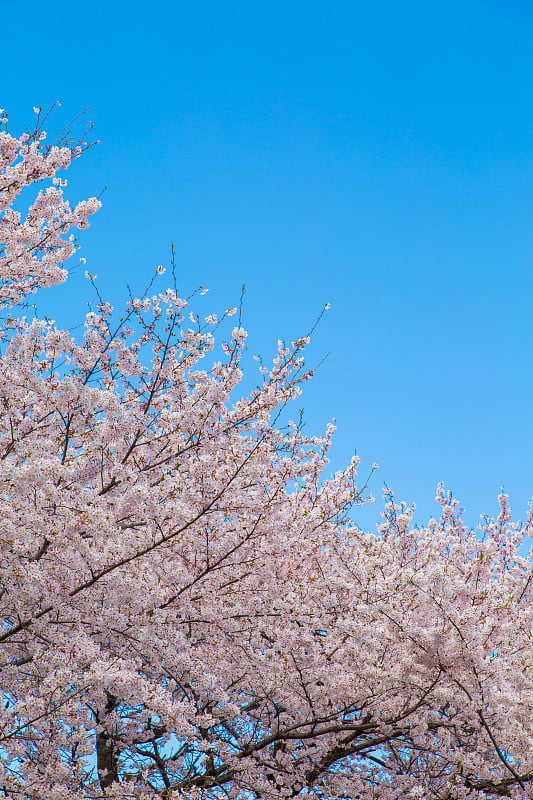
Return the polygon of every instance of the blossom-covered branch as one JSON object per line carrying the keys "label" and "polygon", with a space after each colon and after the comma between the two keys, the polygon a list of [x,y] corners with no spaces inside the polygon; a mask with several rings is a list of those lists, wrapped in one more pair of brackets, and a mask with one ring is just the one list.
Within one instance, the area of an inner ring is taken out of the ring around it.
{"label": "blossom-covered branch", "polygon": [[[7,797],[41,800],[116,798],[238,798],[403,799],[529,798],[533,787],[533,684],[531,558],[523,553],[533,516],[522,526],[512,523],[506,495],[500,495],[501,515],[474,532],[464,528],[456,500],[439,488],[440,519],[414,528],[411,510],[386,491],[380,526],[371,534],[355,526],[357,506],[368,500],[367,482],[356,488],[357,458],[335,475],[325,476],[334,425],[322,436],[305,435],[302,423],[289,422],[290,405],[312,373],[303,359],[309,336],[279,347],[269,367],[261,362],[255,388],[241,391],[247,336],[240,323],[229,322],[235,310],[202,318],[189,310],[200,298],[181,298],[176,287],[155,292],[153,282],[143,297],[131,297],[120,315],[101,296],[79,339],[45,319],[10,316],[2,323],[0,365],[0,674],[4,702],[0,714],[0,790]],[[35,291],[66,279],[63,262],[75,252],[69,229],[85,227],[99,204],[95,199],[68,208],[56,172],[68,166],[83,145],[45,145],[40,126],[17,139],[2,131],[1,298],[12,309]],[[22,189],[44,183],[25,217],[12,209]]]}

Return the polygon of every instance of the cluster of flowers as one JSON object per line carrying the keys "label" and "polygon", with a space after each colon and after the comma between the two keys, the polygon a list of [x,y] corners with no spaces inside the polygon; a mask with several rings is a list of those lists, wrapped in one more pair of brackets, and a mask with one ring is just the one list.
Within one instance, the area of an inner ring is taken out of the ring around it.
{"label": "cluster of flowers", "polygon": [[[114,798],[163,799],[273,798],[477,800],[500,797],[526,800],[533,787],[533,650],[532,562],[522,551],[533,517],[521,527],[511,521],[506,495],[501,495],[499,519],[485,521],[481,536],[464,528],[456,501],[439,488],[442,516],[422,529],[412,526],[412,511],[386,491],[382,521],[374,534],[361,531],[352,520],[354,507],[372,498],[355,484],[358,458],[332,477],[324,477],[334,426],[318,437],[305,435],[302,423],[287,422],[287,407],[313,372],[303,362],[308,336],[279,347],[270,367],[260,364],[258,386],[236,400],[243,374],[246,334],[239,322],[227,335],[218,359],[214,336],[234,313],[189,317],[190,301],[170,290],[132,299],[118,318],[104,300],[87,316],[81,340],[48,321],[11,316],[2,323],[0,362],[0,669],[4,701],[0,710],[0,790],[6,796],[42,800]],[[63,263],[76,249],[69,230],[84,227],[100,203],[94,199],[70,208],[62,196],[63,179],[40,191],[24,218],[12,207],[23,188],[53,180],[84,148],[62,143],[48,148],[40,126],[19,138],[0,132],[0,301],[10,309],[36,291],[66,279]]]}

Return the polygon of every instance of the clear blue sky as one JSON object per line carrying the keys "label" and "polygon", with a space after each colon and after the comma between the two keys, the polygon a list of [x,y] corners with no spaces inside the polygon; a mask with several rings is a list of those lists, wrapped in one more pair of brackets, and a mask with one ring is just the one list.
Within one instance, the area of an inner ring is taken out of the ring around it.
{"label": "clear blue sky", "polygon": [[[63,102],[55,117],[58,127],[87,105],[101,143],[69,172],[72,199],[105,191],[102,208],[83,240],[83,253],[103,292],[119,305],[126,281],[140,289],[159,262],[166,264],[174,241],[183,291],[202,283],[211,290],[201,303],[207,314],[235,304],[244,281],[247,288],[245,315],[251,350],[269,356],[277,338],[291,339],[307,330],[327,300],[333,305],[314,339],[312,355],[332,354],[302,398],[310,430],[319,432],[333,416],[339,425],[332,466],[339,469],[357,449],[365,471],[376,460],[381,468],[372,486],[377,494],[384,479],[405,501],[418,503],[420,521],[437,511],[433,498],[439,480],[451,488],[467,510],[467,521],[476,525],[481,513],[496,513],[498,491],[503,484],[519,517],[533,493],[532,337],[532,127],[533,7],[527,0],[444,0],[340,2],[275,0],[78,2],[0,0],[3,64],[0,105],[9,111],[13,128],[33,119],[32,106]],[[53,291],[47,302],[56,321],[70,325],[83,310],[89,284],[75,278],[69,287]],[[377,505],[360,522],[372,526]]]}

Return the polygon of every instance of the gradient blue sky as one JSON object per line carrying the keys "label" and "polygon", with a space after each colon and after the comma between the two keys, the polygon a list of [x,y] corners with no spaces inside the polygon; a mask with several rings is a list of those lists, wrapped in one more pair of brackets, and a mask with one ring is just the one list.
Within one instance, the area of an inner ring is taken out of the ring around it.
{"label": "gradient blue sky", "polygon": [[[313,341],[312,357],[332,353],[303,397],[309,430],[318,433],[333,416],[339,425],[331,466],[339,469],[357,449],[364,475],[374,460],[381,465],[371,487],[378,496],[383,480],[404,500],[417,503],[420,522],[438,510],[433,498],[440,480],[462,501],[469,524],[477,524],[481,513],[495,514],[499,489],[503,484],[519,517],[523,517],[533,490],[532,447],[532,130],[533,5],[525,0],[382,2],[291,1],[80,2],[0,0],[3,65],[0,105],[9,111],[12,131],[33,120],[32,106],[63,102],[47,129],[52,133],[87,105],[101,143],[70,171],[69,192],[73,199],[104,192],[102,209],[82,241],[88,269],[97,274],[101,291],[117,305],[126,298],[125,282],[140,290],[158,263],[168,264],[171,241],[175,244],[181,286],[186,293],[200,283],[211,289],[200,305],[206,314],[236,304],[243,281],[247,286],[244,322],[250,334],[250,350],[269,357],[278,338],[292,339],[308,330],[326,300],[333,305]],[[66,326],[84,312],[89,286],[80,276],[46,298],[48,313]],[[379,508],[355,517],[371,527]]]}

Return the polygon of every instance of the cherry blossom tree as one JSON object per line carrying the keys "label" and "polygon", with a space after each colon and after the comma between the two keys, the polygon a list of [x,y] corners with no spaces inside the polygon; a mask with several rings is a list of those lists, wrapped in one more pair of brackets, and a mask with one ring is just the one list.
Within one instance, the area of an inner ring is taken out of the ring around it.
{"label": "cherry blossom tree", "polygon": [[[530,798],[533,792],[533,649],[532,562],[523,549],[533,525],[531,511],[525,524],[512,523],[506,495],[500,495],[500,515],[473,532],[463,525],[457,501],[439,487],[440,518],[419,529],[412,524],[413,509],[397,502],[387,489],[380,525],[371,534],[357,528],[355,509],[368,498],[366,485],[356,488],[357,458],[334,476],[326,473],[333,426],[322,437],[306,435],[301,422],[290,422],[288,409],[311,374],[303,359],[309,336],[279,347],[269,367],[260,362],[256,387],[239,395],[246,336],[234,309],[201,319],[175,287],[131,298],[119,316],[102,298],[85,318],[83,335],[68,332],[31,311],[32,294],[68,278],[63,264],[77,252],[72,229],[85,229],[100,203],[93,198],[71,209],[62,192],[65,181],[56,175],[89,147],[66,131],[54,145],[47,144],[39,112],[36,127],[17,138],[9,133],[5,115],[0,133],[0,300],[2,307],[0,370],[0,671],[3,703],[0,713],[0,795],[23,800],[154,798],[368,800]],[[34,184],[43,185],[25,212],[13,210]]]}

